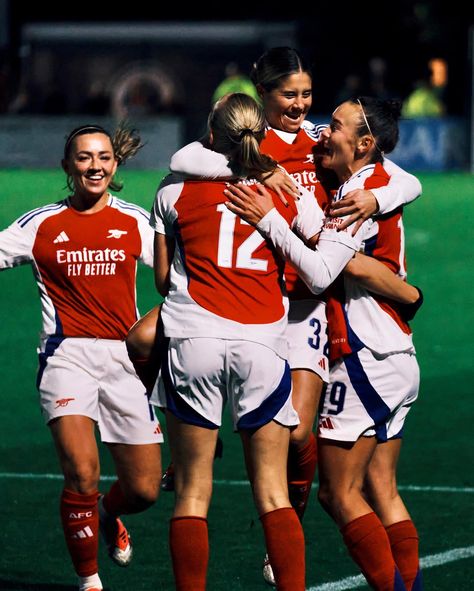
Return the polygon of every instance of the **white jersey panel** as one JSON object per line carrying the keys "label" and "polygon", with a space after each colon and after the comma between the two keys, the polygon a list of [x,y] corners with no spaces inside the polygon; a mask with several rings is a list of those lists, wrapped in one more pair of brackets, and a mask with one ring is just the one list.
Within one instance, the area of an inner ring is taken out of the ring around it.
{"label": "white jersey panel", "polygon": [[[403,332],[393,318],[383,310],[377,301],[371,296],[370,292],[349,277],[344,276],[344,283],[346,294],[345,310],[349,325],[359,338],[375,355],[386,356],[390,354],[404,352],[415,353],[412,336]],[[364,187],[365,180],[373,174],[374,165],[369,165],[360,170],[341,186],[335,199],[342,199],[349,191]],[[347,243],[358,244],[350,234],[351,228],[341,232],[337,232],[337,220],[342,218],[335,218],[335,222],[328,220],[321,235],[321,240],[340,240],[342,234]],[[360,250],[364,252],[364,242],[376,237],[379,229],[378,222],[370,219],[364,222],[355,237],[360,241]],[[404,243],[403,238],[400,247],[400,261],[404,260]],[[403,270],[400,276],[405,278],[404,265],[400,265]]]}

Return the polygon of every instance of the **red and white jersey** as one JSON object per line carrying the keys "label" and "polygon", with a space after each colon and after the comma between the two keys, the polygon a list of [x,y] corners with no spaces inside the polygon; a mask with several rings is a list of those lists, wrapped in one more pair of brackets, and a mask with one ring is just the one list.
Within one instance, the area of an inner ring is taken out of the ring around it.
{"label": "red and white jersey", "polygon": [[[398,313],[396,303],[381,296],[373,294],[349,277],[344,275],[339,277],[330,289],[327,304],[327,313],[329,329],[330,359],[332,360],[360,349],[365,346],[374,353],[382,356],[403,352],[414,352],[411,330]],[[406,277],[404,232],[401,207],[394,212],[365,221],[357,235],[363,235],[360,251],[381,261],[404,280]],[[341,186],[334,199],[342,199],[347,192],[357,188],[370,189],[388,184],[389,177],[381,164],[365,166]],[[340,218],[327,219],[319,240],[340,240],[346,235],[348,244],[354,240],[349,236],[351,229],[338,233],[336,229],[340,222]]]}
{"label": "red and white jersey", "polygon": [[[306,119],[297,133],[289,133],[267,127],[266,135],[260,146],[263,153],[269,155],[275,160],[301,185],[313,194],[323,211],[330,200],[325,190],[317,178],[314,163],[313,149],[319,138],[321,132],[326,126],[316,126]],[[285,267],[285,278],[289,299],[320,299],[324,296],[315,296],[301,279],[292,265],[288,262]]]}
{"label": "red and white jersey", "polygon": [[153,233],[149,225],[149,214],[139,207],[110,196],[108,203],[102,210],[91,214],[80,212],[73,208],[67,199],[35,209],[25,214],[0,233],[0,270],[27,263],[31,264],[40,293],[42,312],[42,337],[85,337],[123,340],[131,326],[138,317],[135,285],[137,261],[140,260],[149,266],[153,266]]}
{"label": "red and white jersey", "polygon": [[314,194],[320,206],[324,210],[329,200],[325,191],[317,178],[314,163],[313,149],[318,141],[321,132],[326,126],[317,126],[305,120],[297,133],[290,133],[267,127],[266,135],[260,145],[261,151],[274,159],[301,185]]}
{"label": "red and white jersey", "polygon": [[[176,245],[170,273],[170,289],[161,310],[166,336],[178,338],[207,337],[248,340],[267,345],[285,358],[287,347],[285,332],[287,321],[287,300],[285,296],[283,280],[283,262],[259,232],[226,208],[224,195],[225,183],[202,181],[186,181],[165,186],[158,191],[150,222],[156,232],[175,237]],[[276,195],[274,201],[276,207],[289,225],[306,235],[311,236],[318,233],[321,227],[322,213],[310,194],[306,192],[298,203],[289,198],[289,206],[285,207]],[[248,181],[250,185],[255,185],[256,181]]]}

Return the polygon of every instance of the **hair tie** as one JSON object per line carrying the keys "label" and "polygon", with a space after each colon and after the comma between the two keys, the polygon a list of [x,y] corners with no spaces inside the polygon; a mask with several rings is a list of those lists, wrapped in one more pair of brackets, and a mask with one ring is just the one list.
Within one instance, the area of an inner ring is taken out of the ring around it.
{"label": "hair tie", "polygon": [[253,135],[254,133],[254,131],[252,129],[248,128],[244,128],[240,131],[239,135],[239,139],[241,140],[243,139],[245,135]]}

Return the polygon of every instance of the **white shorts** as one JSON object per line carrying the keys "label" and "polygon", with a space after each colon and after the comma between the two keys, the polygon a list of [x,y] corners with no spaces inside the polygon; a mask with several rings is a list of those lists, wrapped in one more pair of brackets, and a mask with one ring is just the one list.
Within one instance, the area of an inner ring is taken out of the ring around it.
{"label": "white shorts", "polygon": [[379,442],[401,437],[406,416],[411,406],[417,397],[419,386],[419,368],[414,354],[400,353],[377,359],[369,349],[365,348],[336,362],[330,371],[330,380],[320,406],[318,429],[318,435],[323,438],[344,441],[355,441],[361,436],[376,436]]}
{"label": "white shorts", "polygon": [[265,345],[249,341],[206,338],[174,339],[169,342],[168,355],[164,357],[158,384],[156,405],[166,408],[176,416],[187,423],[213,429],[221,426],[223,406],[228,400],[235,430],[256,429],[273,420],[285,426],[295,426],[300,423],[291,401],[291,375],[287,362]]}
{"label": "white shorts", "polygon": [[124,342],[116,340],[77,338],[56,339],[50,338],[47,343],[44,351],[39,354],[40,367],[37,382],[43,416],[48,424],[54,418],[69,415],[87,416],[97,422],[102,441],[109,443],[144,444],[163,442],[163,437],[159,424],[149,403],[144,387],[138,378],[129,359]]}
{"label": "white shorts", "polygon": [[326,302],[315,300],[291,300],[290,304],[286,334],[289,348],[288,361],[291,369],[308,369],[320,376],[323,381],[327,383],[329,379],[328,344],[326,309]]}

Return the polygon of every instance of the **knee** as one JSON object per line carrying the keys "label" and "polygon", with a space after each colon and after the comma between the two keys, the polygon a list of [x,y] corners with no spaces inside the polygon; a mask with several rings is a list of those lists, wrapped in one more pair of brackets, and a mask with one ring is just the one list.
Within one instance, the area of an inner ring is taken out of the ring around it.
{"label": "knee", "polygon": [[323,509],[330,515],[333,516],[343,510],[352,503],[350,491],[345,489],[344,487],[340,485],[336,486],[330,482],[324,482],[320,482],[318,493],[318,501]]}
{"label": "knee", "polygon": [[97,463],[93,462],[85,462],[78,465],[67,467],[64,471],[65,487],[80,494],[91,494],[97,490],[99,479],[99,467]]}
{"label": "knee", "polygon": [[131,359],[145,359],[150,356],[156,339],[156,319],[154,314],[149,313],[134,324],[128,333],[125,341],[128,354]]}
{"label": "knee", "polygon": [[290,437],[290,447],[293,447],[297,449],[303,447],[308,444],[312,435],[313,431],[312,432],[313,424],[306,424],[302,421],[296,428],[292,430]]}
{"label": "knee", "polygon": [[323,509],[330,514],[333,500],[333,497],[330,486],[326,483],[322,483],[320,482],[318,490],[318,501]]}
{"label": "knee", "polygon": [[128,354],[131,360],[144,358],[148,357],[150,349],[151,348],[148,343],[146,335],[140,328],[139,326],[135,325],[129,332],[126,338],[126,346]]}
{"label": "knee", "polygon": [[146,510],[154,504],[158,498],[160,489],[159,484],[147,483],[149,484],[139,484],[129,487],[123,487],[123,493],[131,512],[140,512]]}

